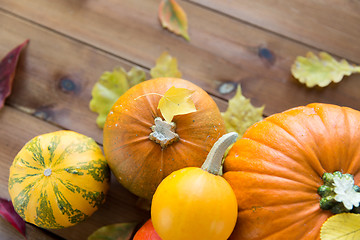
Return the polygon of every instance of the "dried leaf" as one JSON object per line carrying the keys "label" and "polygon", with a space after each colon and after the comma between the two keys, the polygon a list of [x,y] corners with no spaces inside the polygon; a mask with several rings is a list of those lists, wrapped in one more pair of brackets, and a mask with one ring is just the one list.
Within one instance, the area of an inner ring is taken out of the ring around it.
{"label": "dried leaf", "polygon": [[187,40],[189,41],[190,39],[188,33],[188,24],[187,17],[185,12],[179,4],[174,0],[162,0],[159,6],[159,10],[158,13],[162,27],[166,28],[175,33],[182,36]]}
{"label": "dried leaf", "polygon": [[145,80],[146,78],[145,73],[141,70],[134,67],[127,73],[123,68],[114,69],[113,72],[104,72],[101,76],[99,80],[94,86],[92,90],[92,98],[89,105],[91,110],[98,113],[99,115],[96,120],[97,124],[100,128],[103,128],[107,115],[110,112],[111,108],[118,98],[123,94],[131,87]]}
{"label": "dried leaf", "polygon": [[341,81],[344,76],[348,76],[354,73],[360,73],[360,66],[351,65],[344,59],[340,61],[335,60],[332,56],[325,52],[319,52],[319,58],[314,54],[312,52],[308,52],[306,57],[299,56],[296,60],[291,69],[293,76],[308,87],[313,87],[316,85],[323,87],[328,86],[332,82],[337,83]]}
{"label": "dried leaf", "polygon": [[183,88],[181,88],[171,87],[164,95],[160,100],[158,106],[165,120],[170,123],[175,115],[180,115],[186,114],[197,111],[196,110],[196,108],[191,98],[190,98],[194,91]]}
{"label": "dried leaf", "polygon": [[21,50],[28,44],[29,40],[27,40],[21,44],[8,53],[1,61],[0,64],[0,110],[4,105],[5,99],[9,96],[11,92],[12,84],[15,74],[17,64]]}
{"label": "dried leaf", "polygon": [[320,236],[321,240],[339,240],[337,239],[345,240],[360,239],[360,215],[352,213],[342,213],[333,216],[327,219],[327,221],[322,225],[321,232]]}
{"label": "dried leaf", "polygon": [[12,202],[4,199],[0,199],[0,215],[6,220],[13,226],[26,238],[26,230],[25,221],[18,215],[14,209]]}
{"label": "dried leaf", "polygon": [[119,224],[114,224],[102,227],[97,230],[91,234],[88,238],[88,240],[131,240],[131,238],[134,232],[137,225],[137,223],[117,223]]}
{"label": "dried leaf", "polygon": [[245,98],[242,94],[240,85],[238,85],[237,91],[235,96],[231,100],[230,98],[228,108],[225,112],[221,113],[224,120],[226,128],[228,132],[237,132],[239,135],[240,139],[244,133],[251,125],[257,122],[262,120],[262,117],[264,106],[257,108],[250,103],[250,99]]}
{"label": "dried leaf", "polygon": [[177,59],[173,57],[166,52],[163,52],[161,56],[156,60],[156,66],[151,69],[150,73],[152,78],[166,77],[170,77],[181,78],[182,74],[181,73],[178,69],[177,63]]}

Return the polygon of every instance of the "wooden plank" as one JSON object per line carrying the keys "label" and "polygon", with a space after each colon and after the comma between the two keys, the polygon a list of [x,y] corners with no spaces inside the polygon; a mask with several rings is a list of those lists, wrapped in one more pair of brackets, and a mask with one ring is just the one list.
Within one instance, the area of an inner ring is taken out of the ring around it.
{"label": "wooden plank", "polygon": [[[112,0],[106,1],[89,0],[76,2],[63,0],[56,1],[36,0],[31,2],[22,0],[15,1],[2,0],[0,8],[25,18],[61,33],[148,68],[153,66],[156,58],[166,49],[177,58],[184,77],[199,85],[212,94],[221,98],[229,99],[234,93],[222,96],[218,90],[220,85],[226,82],[241,83],[245,96],[250,97],[255,106],[266,105],[265,111],[266,115],[282,111],[295,106],[307,104],[311,102],[326,102],[360,109],[360,97],[356,89],[360,89],[360,75],[353,75],[340,84],[335,84],[323,89],[308,89],[292,78],[290,72],[290,67],[297,55],[303,55],[309,50],[316,50],[260,29],[186,2],[181,2],[189,17],[191,42],[187,42],[161,28],[156,15],[159,2],[154,0],[143,1],[139,0],[129,1]],[[98,76],[100,74],[87,74],[96,71],[102,66],[103,58],[91,59],[88,54],[93,51],[86,47],[81,47],[69,40],[64,40],[32,25],[23,23],[16,26],[27,31],[25,35],[31,36],[33,43],[28,49],[29,60],[20,67],[25,67],[33,62],[52,66],[52,62],[45,60],[50,57],[56,66],[63,66],[62,74],[73,74],[74,81],[78,78]],[[13,28],[16,20],[11,19],[3,26],[15,35],[24,34]],[[61,51],[56,51],[56,56],[50,56],[58,43],[61,47]],[[88,96],[89,89],[82,88],[81,93]],[[28,68],[18,79],[33,71]],[[46,70],[33,66],[40,74]],[[60,95],[67,100],[72,93]],[[67,108],[62,114],[73,114]],[[57,96],[54,91],[50,96]],[[59,75],[54,80],[58,81]],[[53,84],[50,89],[55,89]],[[55,76],[48,78],[53,80]],[[89,86],[87,81],[85,87]]]}
{"label": "wooden plank", "polygon": [[[150,217],[147,211],[139,209],[136,205],[138,198],[122,187],[112,175],[111,187],[107,197],[106,203],[100,207],[98,211],[86,221],[73,227],[60,230],[51,231],[62,237],[69,240],[74,239],[78,240],[85,239],[95,230],[102,226],[122,222],[140,222],[145,220]],[[22,112],[6,106],[0,112],[0,143],[1,147],[0,156],[0,169],[9,169],[15,156],[27,141],[36,136],[43,133],[55,131],[61,129],[55,126]],[[4,170],[0,176],[0,197],[9,199],[9,194],[7,188],[9,173]]]}
{"label": "wooden plank", "polygon": [[287,1],[269,0],[252,1],[246,0],[229,0],[225,1],[211,0],[187,0],[229,15],[242,21],[250,23],[257,26],[293,39],[317,48],[337,55],[355,62],[360,63],[360,48],[359,44],[360,34],[360,2],[349,0],[344,1],[338,0],[319,1],[317,0],[304,1],[298,0]]}
{"label": "wooden plank", "polygon": [[[97,115],[89,110],[89,102],[91,98],[91,91],[93,86],[103,72],[108,71],[120,66],[126,69],[130,69],[131,65],[120,59],[72,40],[11,16],[0,12],[0,22],[4,24],[0,38],[0,56],[5,54],[11,49],[29,37],[31,42],[23,52],[19,62],[11,96],[7,101],[7,103],[46,120],[54,123],[65,128],[74,130],[94,138],[97,142],[102,143],[102,130],[97,127],[95,120]],[[224,100],[215,99],[222,111],[225,111],[227,105]]]}

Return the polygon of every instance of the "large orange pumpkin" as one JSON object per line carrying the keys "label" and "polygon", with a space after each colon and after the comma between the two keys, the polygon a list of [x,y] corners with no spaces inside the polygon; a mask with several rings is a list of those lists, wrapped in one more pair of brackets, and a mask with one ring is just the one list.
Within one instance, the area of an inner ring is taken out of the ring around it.
{"label": "large orange pumpkin", "polygon": [[315,103],[304,107],[298,107],[269,117],[249,128],[243,137],[235,143],[225,160],[225,178],[233,188],[237,197],[239,209],[237,225],[230,239],[304,239],[308,240],[320,239],[320,228],[327,218],[340,209],[346,212],[359,210],[356,203],[348,209],[343,207],[349,203],[334,200],[335,192],[326,193],[323,197],[324,190],[337,188],[335,178],[345,177],[342,181],[352,182],[352,192],[359,191],[360,171],[360,112],[349,108],[326,104]]}
{"label": "large orange pumpkin", "polygon": [[[122,185],[138,196],[149,199],[150,200],[161,180],[174,171],[183,168],[192,166],[200,167],[214,143],[226,132],[223,120],[216,104],[204,90],[188,81],[174,78],[159,78],[146,81],[133,87],[118,99],[112,108],[107,118],[104,128],[104,152],[109,165],[114,174]],[[161,141],[161,133],[157,139],[150,140],[150,136],[157,117],[163,118],[157,107],[160,99],[171,86],[195,90],[191,97],[194,102],[197,111],[189,114],[175,116],[173,120],[175,132],[179,138],[165,143]]]}

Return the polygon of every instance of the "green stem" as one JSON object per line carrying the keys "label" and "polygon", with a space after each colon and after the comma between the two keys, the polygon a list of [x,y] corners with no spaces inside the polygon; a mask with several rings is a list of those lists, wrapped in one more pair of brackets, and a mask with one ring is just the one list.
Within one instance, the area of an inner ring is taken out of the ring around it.
{"label": "green stem", "polygon": [[352,174],[343,174],[338,171],[333,172],[335,173],[324,173],[322,177],[324,184],[318,188],[318,193],[321,197],[320,203],[320,207],[325,210],[329,210],[335,214],[349,212],[360,213],[360,188],[354,184],[354,180]]}
{"label": "green stem", "polygon": [[205,161],[201,168],[206,171],[215,175],[219,175],[222,163],[222,159],[226,150],[231,144],[235,142],[238,136],[239,135],[235,132],[231,132],[224,135],[217,140],[209,152]]}

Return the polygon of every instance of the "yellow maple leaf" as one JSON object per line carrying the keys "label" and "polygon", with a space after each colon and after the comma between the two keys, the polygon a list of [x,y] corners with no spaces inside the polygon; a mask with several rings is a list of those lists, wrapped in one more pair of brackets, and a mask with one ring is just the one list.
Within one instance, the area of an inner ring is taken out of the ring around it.
{"label": "yellow maple leaf", "polygon": [[321,232],[320,236],[321,240],[337,240],[342,239],[340,240],[360,239],[360,215],[352,213],[342,213],[333,216],[327,219],[327,221],[322,225]]}
{"label": "yellow maple leaf", "polygon": [[257,108],[250,103],[250,99],[245,98],[242,94],[240,85],[238,85],[237,91],[234,97],[231,99],[229,101],[228,109],[224,112],[221,113],[224,120],[227,132],[237,132],[239,135],[240,139],[247,129],[253,124],[263,119],[262,115],[263,113],[264,106]]}
{"label": "yellow maple leaf", "polygon": [[150,74],[152,78],[169,77],[181,78],[182,74],[181,73],[178,69],[177,60],[178,59],[174,58],[166,52],[163,52],[160,57],[156,60],[156,65],[150,70]]}
{"label": "yellow maple leaf", "polygon": [[170,123],[175,115],[180,115],[186,114],[197,111],[196,110],[196,108],[192,99],[190,98],[194,91],[189,89],[181,88],[171,87],[164,95],[160,100],[158,106],[158,108],[162,114],[165,120]]}
{"label": "yellow maple leaf", "polygon": [[356,72],[360,73],[360,66],[351,65],[345,60],[338,61],[326,52],[319,52],[319,59],[313,52],[308,52],[305,58],[301,56],[297,57],[295,62],[292,66],[291,71],[293,76],[308,87],[313,87],[316,85],[323,87],[328,86],[332,82],[338,83],[342,80],[344,76],[348,76]]}

